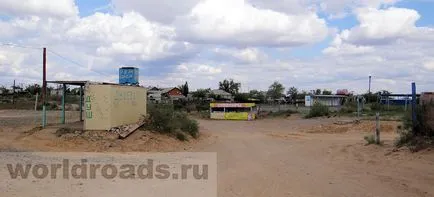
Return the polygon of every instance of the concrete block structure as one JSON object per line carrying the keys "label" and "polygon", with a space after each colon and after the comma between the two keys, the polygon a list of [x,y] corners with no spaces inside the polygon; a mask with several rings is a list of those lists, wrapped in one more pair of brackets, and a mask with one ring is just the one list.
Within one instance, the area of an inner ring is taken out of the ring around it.
{"label": "concrete block structure", "polygon": [[96,84],[88,83],[85,87],[84,107],[85,113],[84,130],[109,130],[110,128],[126,124],[133,124],[140,120],[141,117],[147,113],[146,104],[147,102],[146,89],[142,87],[132,86],[124,86],[112,84]]}

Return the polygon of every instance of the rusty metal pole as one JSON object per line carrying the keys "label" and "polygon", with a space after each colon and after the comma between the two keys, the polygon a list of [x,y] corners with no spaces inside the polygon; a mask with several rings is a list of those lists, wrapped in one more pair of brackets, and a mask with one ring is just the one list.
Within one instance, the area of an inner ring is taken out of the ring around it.
{"label": "rusty metal pole", "polygon": [[47,83],[46,82],[46,48],[43,48],[43,76],[42,93],[42,111],[43,109],[42,116],[42,127],[45,128],[46,124],[46,107],[45,109],[46,101],[46,88]]}
{"label": "rusty metal pole", "polygon": [[46,84],[47,86],[46,81],[46,48],[43,48],[43,76],[42,93],[42,104],[45,105],[46,103],[46,87],[47,89]]}

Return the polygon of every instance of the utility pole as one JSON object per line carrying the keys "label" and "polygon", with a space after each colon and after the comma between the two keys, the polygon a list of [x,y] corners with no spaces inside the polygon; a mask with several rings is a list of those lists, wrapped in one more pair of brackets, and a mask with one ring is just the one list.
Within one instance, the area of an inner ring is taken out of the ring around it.
{"label": "utility pole", "polygon": [[369,77],[369,87],[368,92],[370,95],[371,91],[371,74]]}
{"label": "utility pole", "polygon": [[15,81],[14,79],[12,90],[13,88],[12,102],[12,104],[15,104],[15,84],[16,86]]}
{"label": "utility pole", "polygon": [[43,48],[43,76],[42,93],[42,103],[44,107],[46,103],[46,87],[47,89],[46,84],[47,86],[46,81],[46,48]]}
{"label": "utility pole", "polygon": [[46,48],[43,48],[43,73],[42,96],[42,108],[43,112],[42,116],[42,127],[45,128],[46,124],[46,90],[47,86],[46,79]]}

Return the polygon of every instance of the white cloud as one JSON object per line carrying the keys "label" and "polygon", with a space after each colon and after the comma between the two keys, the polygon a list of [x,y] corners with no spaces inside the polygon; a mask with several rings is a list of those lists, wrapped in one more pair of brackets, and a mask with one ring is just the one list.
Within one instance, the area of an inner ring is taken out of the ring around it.
{"label": "white cloud", "polygon": [[409,9],[401,8],[389,8],[385,10],[381,10],[370,8],[366,9],[359,9],[357,12],[357,17],[360,23],[360,25],[352,29],[341,34],[341,38],[350,42],[357,43],[381,43],[391,41],[408,36],[414,33],[417,29],[415,25],[416,21],[420,18],[420,16],[417,11]]}
{"label": "white cloud", "polygon": [[2,0],[0,4],[0,14],[15,16],[36,16],[55,17],[64,18],[78,15],[78,9],[75,4],[74,0],[56,0],[52,1],[44,0]]}
{"label": "white cloud", "polygon": [[179,17],[176,23],[177,31],[181,39],[185,39],[197,43],[214,43],[230,45],[247,46],[296,46],[308,43],[314,43],[322,40],[328,35],[328,29],[325,21],[312,12],[300,15],[290,15],[270,10],[255,8],[244,0],[205,0],[196,5],[188,16]]}
{"label": "white cloud", "polygon": [[189,13],[189,11],[201,0],[184,0],[180,1],[168,0],[111,0],[116,10],[121,12],[126,13],[133,11],[137,12],[149,20],[169,24],[178,16],[181,16]]}
{"label": "white cloud", "polygon": [[148,61],[178,54],[190,49],[190,43],[172,41],[175,36],[174,29],[170,27],[151,22],[139,14],[134,12],[126,13],[122,16],[115,16],[108,14],[97,13],[88,17],[80,19],[72,28],[68,30],[66,34],[69,39],[74,41],[95,43],[97,47],[96,51],[99,55],[110,56],[117,55],[130,57],[130,59],[135,59]]}
{"label": "white cloud", "polygon": [[434,71],[434,60],[428,60],[430,61],[426,61],[423,66],[424,66],[425,69],[432,71]]}
{"label": "white cloud", "polygon": [[240,63],[259,63],[266,60],[268,58],[267,55],[260,50],[256,48],[233,49],[230,48],[216,48],[215,47],[214,52],[222,58],[230,57],[228,58]]}

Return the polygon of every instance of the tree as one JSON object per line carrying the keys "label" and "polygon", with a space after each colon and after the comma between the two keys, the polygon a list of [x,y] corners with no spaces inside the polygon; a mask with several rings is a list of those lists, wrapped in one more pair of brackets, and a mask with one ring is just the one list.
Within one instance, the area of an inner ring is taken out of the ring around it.
{"label": "tree", "polygon": [[261,103],[265,102],[266,98],[266,93],[264,91],[252,90],[249,93],[249,97],[254,99],[258,99],[260,103]]}
{"label": "tree", "polygon": [[7,87],[1,86],[0,85],[0,90],[2,93],[3,94],[8,94],[9,93],[9,89],[5,88]]}
{"label": "tree", "polygon": [[297,88],[293,87],[292,87],[287,91],[287,95],[290,95],[290,97],[293,103],[294,102],[295,102],[297,98],[298,92]]}
{"label": "tree", "polygon": [[189,89],[188,84],[186,81],[185,84],[178,86],[178,87],[181,91],[184,96],[187,96],[189,92]]}
{"label": "tree", "polygon": [[239,91],[241,84],[233,81],[233,79],[224,79],[223,81],[219,82],[219,89],[222,90],[223,90],[234,95],[239,92]]}
{"label": "tree", "polygon": [[378,92],[375,94],[388,95],[392,93],[386,90],[382,90]]}
{"label": "tree", "polygon": [[237,93],[236,95],[235,93],[234,100],[237,102],[243,102],[241,103],[245,102],[249,102],[249,93]]}
{"label": "tree", "polygon": [[283,93],[285,89],[283,85],[277,81],[276,81],[271,85],[270,85],[266,95],[274,100],[279,99],[281,98]]}
{"label": "tree", "polygon": [[41,94],[42,89],[40,85],[38,84],[31,84],[33,85],[28,85],[25,89],[25,91],[31,93],[29,94],[35,95],[36,93]]}
{"label": "tree", "polygon": [[192,93],[193,98],[202,99],[202,100],[206,98],[210,91],[210,89],[200,89],[196,90],[196,91]]}
{"label": "tree", "polygon": [[332,95],[332,91],[326,90],[324,89],[322,93],[324,95]]}
{"label": "tree", "polygon": [[315,95],[321,95],[321,89],[316,89],[314,92]]}

